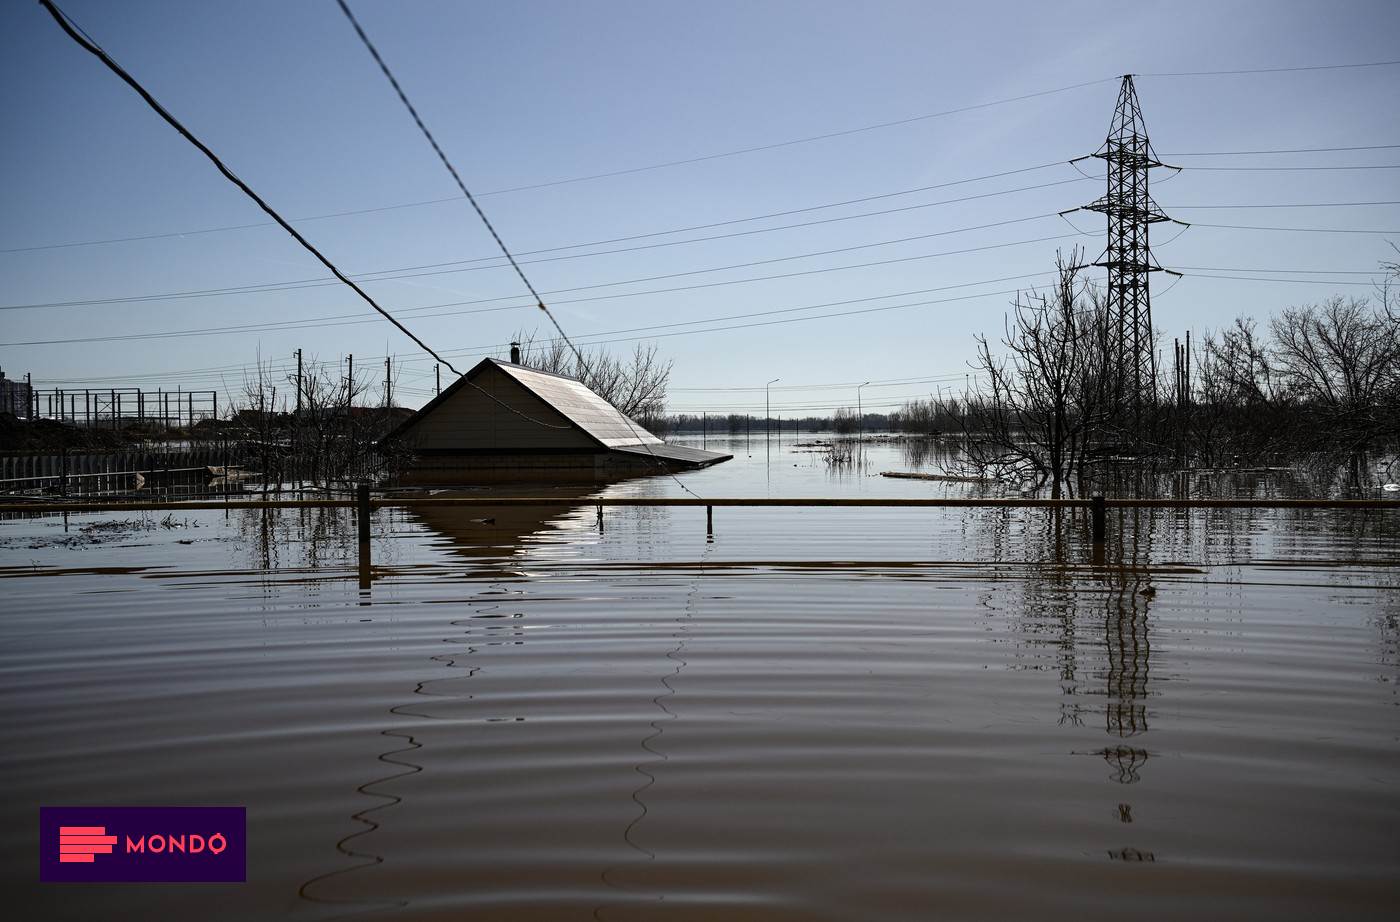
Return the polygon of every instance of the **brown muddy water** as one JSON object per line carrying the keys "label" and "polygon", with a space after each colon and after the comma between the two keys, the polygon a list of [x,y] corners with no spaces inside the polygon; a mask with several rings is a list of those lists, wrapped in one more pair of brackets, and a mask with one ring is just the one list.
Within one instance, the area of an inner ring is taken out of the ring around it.
{"label": "brown muddy water", "polygon": [[[0,853],[10,919],[741,919],[1270,918],[1394,918],[1400,883],[1400,509],[1356,515],[1245,510],[1112,516],[1106,560],[1095,564],[1080,519],[1032,510],[716,509],[712,540],[700,508],[608,509],[601,534],[594,509],[561,494],[557,509],[376,513],[374,583],[360,589],[345,511],[93,515],[0,521],[0,708],[4,729]],[[246,885],[38,885],[37,807],[66,804],[244,804],[250,818]],[[835,474],[808,452],[743,450],[733,463],[680,477],[700,495],[963,495],[969,485],[886,480],[877,471],[909,467],[896,447],[869,448],[865,467]],[[612,493],[680,495],[669,478],[610,486]],[[1275,488],[1261,481],[1235,486],[1261,496]]]}

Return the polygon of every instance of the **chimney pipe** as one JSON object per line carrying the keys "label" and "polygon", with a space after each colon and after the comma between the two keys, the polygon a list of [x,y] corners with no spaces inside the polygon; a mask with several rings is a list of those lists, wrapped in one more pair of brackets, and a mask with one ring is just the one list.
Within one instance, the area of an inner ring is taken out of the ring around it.
{"label": "chimney pipe", "polygon": [[520,344],[519,342],[511,342],[510,360],[512,364],[520,364],[521,359]]}

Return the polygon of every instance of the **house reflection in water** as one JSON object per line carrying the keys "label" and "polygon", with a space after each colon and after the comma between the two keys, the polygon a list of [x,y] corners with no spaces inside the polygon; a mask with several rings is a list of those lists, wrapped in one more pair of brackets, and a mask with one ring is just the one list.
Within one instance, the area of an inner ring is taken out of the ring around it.
{"label": "house reflection in water", "polygon": [[[540,536],[563,526],[570,516],[586,506],[593,489],[580,484],[544,490],[537,487],[529,491],[536,496],[558,497],[558,505],[442,506],[413,507],[410,515],[447,540],[450,552],[477,564],[472,576],[491,577],[513,575],[514,561],[523,547],[538,542]],[[482,498],[482,493],[464,493],[458,495]]]}

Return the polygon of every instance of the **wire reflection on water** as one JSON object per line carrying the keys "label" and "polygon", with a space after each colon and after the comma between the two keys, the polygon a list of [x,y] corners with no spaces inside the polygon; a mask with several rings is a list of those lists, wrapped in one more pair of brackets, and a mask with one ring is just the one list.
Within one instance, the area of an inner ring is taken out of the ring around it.
{"label": "wire reflection on water", "polygon": [[[640,741],[640,748],[656,757],[633,765],[634,771],[647,779],[629,795],[640,811],[624,828],[623,839],[628,846],[645,857],[646,864],[656,861],[656,853],[637,841],[633,834],[650,813],[650,809],[642,795],[656,783],[656,774],[647,767],[669,761],[669,756],[652,745],[664,735],[664,724],[677,720],[680,716],[663,702],[677,694],[673,681],[678,679],[689,663],[681,654],[689,640],[690,625],[694,620],[697,600],[713,542],[713,534],[708,534],[687,595],[684,613],[676,619],[675,644],[664,656],[675,663],[674,669],[658,679],[664,690],[650,700],[665,717],[654,718],[649,725],[653,732]],[[608,887],[630,894],[637,892],[613,881],[612,877],[621,867],[614,865],[601,872],[600,879]],[[593,909],[593,918],[602,922],[607,904],[600,904]],[[665,893],[653,895],[655,903],[665,902]]]}

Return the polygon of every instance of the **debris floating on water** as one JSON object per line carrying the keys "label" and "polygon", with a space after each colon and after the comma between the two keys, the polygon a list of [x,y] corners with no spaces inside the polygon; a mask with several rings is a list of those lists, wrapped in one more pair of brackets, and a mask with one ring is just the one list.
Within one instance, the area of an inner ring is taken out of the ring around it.
{"label": "debris floating on water", "polygon": [[972,476],[924,473],[916,472],[886,471],[879,476],[892,478],[952,482],[981,483],[990,483],[997,482],[992,478]]}

